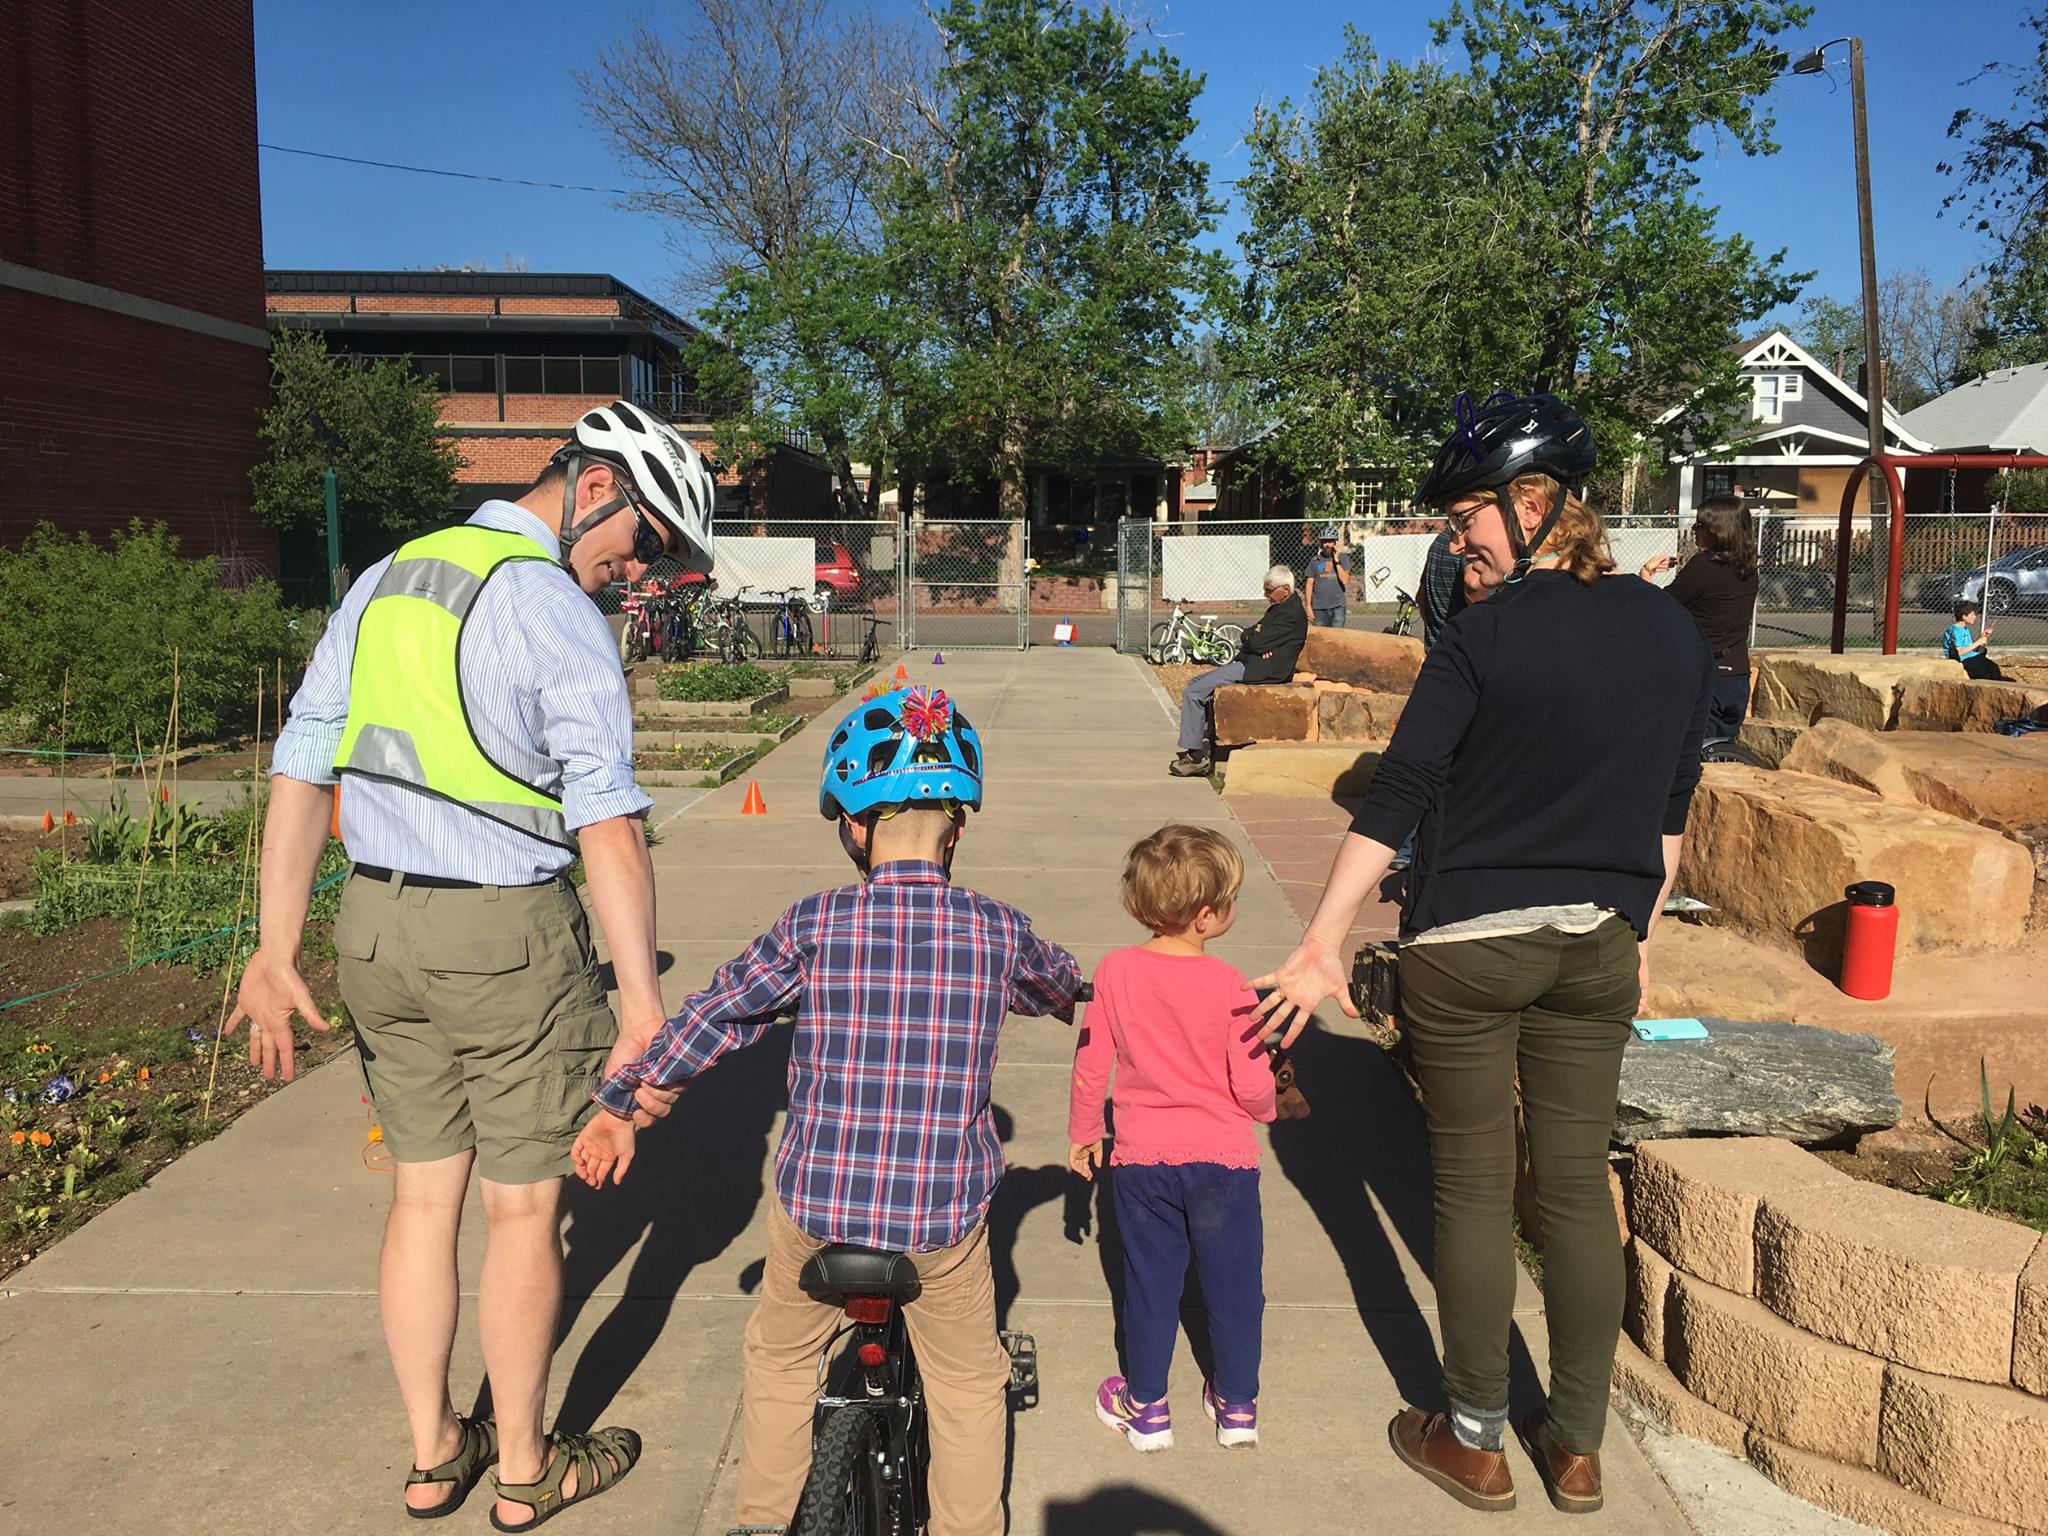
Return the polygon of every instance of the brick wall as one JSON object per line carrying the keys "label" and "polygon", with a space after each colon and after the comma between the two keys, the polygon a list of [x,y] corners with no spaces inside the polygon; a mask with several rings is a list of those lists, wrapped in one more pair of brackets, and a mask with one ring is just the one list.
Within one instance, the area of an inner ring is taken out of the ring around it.
{"label": "brick wall", "polygon": [[221,553],[232,547],[274,571],[277,538],[251,516],[249,470],[262,453],[256,428],[269,386],[264,354],[255,348],[16,290],[0,288],[0,335],[6,338],[5,410],[0,433],[0,545],[17,546],[39,520],[101,536],[137,517],[169,523],[187,554]]}
{"label": "brick wall", "polygon": [[252,13],[249,0],[0,0],[0,38],[7,39],[8,70],[0,98],[0,259],[256,326],[264,322]]}
{"label": "brick wall", "polygon": [[345,295],[270,294],[265,297],[266,312],[276,314],[317,313],[346,313],[349,309],[349,297]]}
{"label": "brick wall", "polygon": [[506,422],[558,428],[564,435],[579,417],[592,409],[611,404],[614,397],[607,395],[573,396],[531,395],[507,395],[505,403]]}
{"label": "brick wall", "polygon": [[[264,315],[252,14],[249,0],[0,0],[8,67],[0,91],[0,260],[260,329]],[[0,288],[0,485],[0,544],[16,544],[39,519],[101,535],[137,516],[169,522],[189,554],[235,550],[274,569],[277,539],[251,516],[248,472],[261,453],[257,419],[269,385],[264,348],[10,288]]]}
{"label": "brick wall", "polygon": [[500,301],[500,313],[511,315],[615,315],[620,313],[618,300],[610,298],[534,297],[505,296]]}
{"label": "brick wall", "polygon": [[446,424],[472,424],[495,423],[499,422],[498,397],[494,394],[460,394],[444,396],[441,403],[440,420]]}
{"label": "brick wall", "polygon": [[524,436],[474,436],[454,433],[455,444],[464,457],[465,465],[457,479],[464,484],[490,484],[531,483],[564,438],[559,434]]}
{"label": "brick wall", "polygon": [[358,313],[405,313],[492,314],[494,301],[488,296],[429,295],[361,295],[356,298],[355,308]]}

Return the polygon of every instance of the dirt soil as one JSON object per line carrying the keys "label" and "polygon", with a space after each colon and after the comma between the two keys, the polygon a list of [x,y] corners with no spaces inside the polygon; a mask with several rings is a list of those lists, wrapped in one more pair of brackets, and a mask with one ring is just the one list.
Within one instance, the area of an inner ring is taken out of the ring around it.
{"label": "dirt soil", "polygon": [[[43,848],[58,849],[66,834],[60,827],[49,833],[0,829],[0,900],[33,897],[35,888],[30,876],[30,859],[35,852]],[[81,828],[72,827],[68,834],[75,846],[81,837]]]}
{"label": "dirt soil", "polygon": [[[196,1141],[209,1139],[245,1109],[285,1085],[265,1082],[248,1063],[243,1033],[221,1042],[210,1118],[200,1117],[225,982],[220,972],[202,975],[184,966],[152,965],[0,1013],[0,1078],[15,1097],[0,1101],[0,1279],[141,1183]],[[98,919],[43,937],[15,924],[0,929],[0,1001],[37,993],[128,963],[122,920]],[[101,1159],[72,1201],[48,1197],[47,1225],[22,1220],[37,1203],[34,1180],[65,1161],[84,1138]],[[342,1019],[334,962],[325,924],[308,929],[307,983],[330,1021]],[[348,1048],[354,1037],[344,1025],[325,1035],[300,1027],[296,1049],[301,1072]],[[74,1084],[74,1097],[56,1106],[40,1101],[45,1082],[60,1073]],[[108,1115],[122,1115],[126,1128],[117,1132],[105,1122]]]}
{"label": "dirt soil", "polygon": [[1820,1149],[1813,1155],[1859,1180],[1917,1194],[1949,1177],[1959,1146],[1938,1132],[1923,1126],[1906,1126],[1861,1137],[1853,1149]]}

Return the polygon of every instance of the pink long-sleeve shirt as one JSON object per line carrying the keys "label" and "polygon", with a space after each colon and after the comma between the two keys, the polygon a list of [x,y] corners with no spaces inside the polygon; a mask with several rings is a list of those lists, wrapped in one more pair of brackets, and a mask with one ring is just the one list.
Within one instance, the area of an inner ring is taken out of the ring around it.
{"label": "pink long-sleeve shirt", "polygon": [[1113,1165],[1210,1163],[1254,1169],[1260,1160],[1253,1124],[1275,1119],[1274,1075],[1250,1013],[1255,1002],[1240,971],[1213,957],[1168,955],[1133,946],[1107,955],[1094,975],[1094,1000],[1087,1007],[1077,1046],[1070,1104],[1069,1139],[1081,1145],[1104,1137],[1103,1101],[1114,1068],[1115,1139]]}

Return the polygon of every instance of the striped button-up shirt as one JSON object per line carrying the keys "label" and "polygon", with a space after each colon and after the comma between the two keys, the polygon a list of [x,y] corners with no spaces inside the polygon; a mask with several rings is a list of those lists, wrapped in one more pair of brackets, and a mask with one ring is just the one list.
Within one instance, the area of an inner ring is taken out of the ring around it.
{"label": "striped button-up shirt", "polygon": [[614,1115],[630,1114],[637,1083],[667,1085],[693,1078],[731,1050],[755,1042],[793,1002],[798,1007],[788,1077],[789,1110],[776,1164],[777,1193],[797,1226],[816,1239],[904,1252],[928,1251],[957,1243],[982,1218],[1005,1166],[989,1100],[998,1033],[1007,1013],[1042,1015],[1069,1009],[1083,981],[1067,951],[1034,935],[1023,913],[950,882],[939,865],[897,861],[877,869],[866,884],[830,890],[801,900],[663,1025],[642,1057],[608,1080],[595,1097]]}
{"label": "striped button-up shirt", "polygon": [[[498,569],[475,599],[460,654],[459,682],[478,743],[493,760],[503,762],[539,756],[560,764],[564,815],[571,830],[611,817],[640,814],[652,804],[633,776],[631,706],[615,641],[601,613],[561,566],[559,540],[539,518],[512,503],[490,500],[468,520],[473,525],[528,536],[548,560],[510,562]],[[558,875],[573,861],[573,853],[410,785],[353,774],[341,802],[341,837],[352,860],[415,874],[501,885],[533,884]],[[346,724],[357,626],[392,558],[388,557],[361,574],[328,624],[277,741],[271,772],[321,786],[337,782],[333,767]]]}

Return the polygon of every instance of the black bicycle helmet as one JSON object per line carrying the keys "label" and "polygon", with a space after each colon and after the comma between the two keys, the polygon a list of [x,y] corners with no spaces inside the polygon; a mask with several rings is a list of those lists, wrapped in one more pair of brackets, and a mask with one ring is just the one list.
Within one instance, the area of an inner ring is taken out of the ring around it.
{"label": "black bicycle helmet", "polygon": [[1561,399],[1549,394],[1521,396],[1501,391],[1476,405],[1469,392],[1458,395],[1454,408],[1458,427],[1442,445],[1417,490],[1417,501],[1440,506],[1476,490],[1499,490],[1525,474],[1544,473],[1559,483],[1560,490],[1534,536],[1525,540],[1517,518],[1504,519],[1518,561],[1511,580],[1519,580],[1555,524],[1566,492],[1578,489],[1595,466],[1596,450],[1590,428]]}

